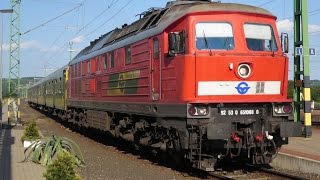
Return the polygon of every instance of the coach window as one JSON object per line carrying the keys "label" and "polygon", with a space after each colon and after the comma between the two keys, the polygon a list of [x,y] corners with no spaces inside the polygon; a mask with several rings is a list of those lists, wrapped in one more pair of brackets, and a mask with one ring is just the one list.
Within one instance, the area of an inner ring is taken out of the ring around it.
{"label": "coach window", "polygon": [[153,43],[153,59],[158,59],[159,57],[159,40],[156,38],[154,38]]}
{"label": "coach window", "polygon": [[114,66],[114,51],[110,52],[110,68],[113,68]]}
{"label": "coach window", "polygon": [[125,48],[125,57],[126,55],[125,60],[125,64],[127,65],[131,63],[131,50],[130,46],[129,46]]}
{"label": "coach window", "polygon": [[59,82],[59,92],[61,95],[62,91],[62,78],[60,76],[59,80],[60,84]]}
{"label": "coach window", "polygon": [[274,33],[270,25],[256,24],[252,24],[246,23],[248,24],[244,24],[244,29],[247,46],[249,50],[256,51],[277,51],[278,49],[275,38]]}
{"label": "coach window", "polygon": [[200,50],[230,50],[234,49],[234,37],[232,28],[231,24],[218,22],[217,23],[213,22],[208,22],[210,23],[197,23],[196,26],[196,48]]}

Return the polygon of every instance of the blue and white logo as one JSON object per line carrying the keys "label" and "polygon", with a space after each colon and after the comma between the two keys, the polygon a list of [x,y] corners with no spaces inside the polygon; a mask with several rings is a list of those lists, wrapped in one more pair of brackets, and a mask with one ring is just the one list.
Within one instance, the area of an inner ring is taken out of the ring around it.
{"label": "blue and white logo", "polygon": [[237,87],[235,87],[240,95],[241,93],[242,95],[247,93],[250,88],[248,84],[246,82],[243,82],[239,83]]}

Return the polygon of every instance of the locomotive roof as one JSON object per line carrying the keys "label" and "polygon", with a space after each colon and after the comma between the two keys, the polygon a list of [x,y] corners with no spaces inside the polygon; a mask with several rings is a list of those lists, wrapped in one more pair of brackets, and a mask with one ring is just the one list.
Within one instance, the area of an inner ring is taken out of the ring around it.
{"label": "locomotive roof", "polygon": [[61,74],[63,74],[63,69],[64,71],[67,67],[67,65],[65,65],[47,76],[43,78],[42,79],[31,86],[28,88],[32,88],[41,84],[47,81],[55,79],[61,77]]}
{"label": "locomotive roof", "polygon": [[146,38],[152,36],[162,33],[167,27],[187,14],[199,12],[221,11],[228,12],[240,12],[262,14],[270,16],[274,16],[270,12],[264,9],[257,7],[247,5],[231,3],[220,3],[204,1],[174,1],[168,3],[166,7],[162,9],[158,9],[152,8],[145,12],[141,14],[142,18],[136,21],[129,25],[123,25],[121,29],[117,28],[103,35],[97,39],[91,42],[89,46],[85,48],[79,53],[75,57],[70,63],[70,65],[92,58],[99,55],[113,50],[119,48],[123,47]]}

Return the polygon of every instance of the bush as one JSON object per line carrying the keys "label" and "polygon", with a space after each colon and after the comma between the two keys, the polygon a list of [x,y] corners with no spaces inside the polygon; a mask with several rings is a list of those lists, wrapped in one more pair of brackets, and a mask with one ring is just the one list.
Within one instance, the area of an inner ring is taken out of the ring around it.
{"label": "bush", "polygon": [[82,179],[76,174],[76,166],[74,157],[67,152],[65,151],[61,151],[51,165],[47,166],[46,171],[43,176],[47,179],[45,180],[78,180]]}
{"label": "bush", "polygon": [[33,121],[25,128],[23,136],[21,137],[21,141],[26,141],[24,140],[33,141],[40,138],[40,135],[35,121]]}
{"label": "bush", "polygon": [[319,102],[315,102],[315,109],[320,109],[320,103]]}

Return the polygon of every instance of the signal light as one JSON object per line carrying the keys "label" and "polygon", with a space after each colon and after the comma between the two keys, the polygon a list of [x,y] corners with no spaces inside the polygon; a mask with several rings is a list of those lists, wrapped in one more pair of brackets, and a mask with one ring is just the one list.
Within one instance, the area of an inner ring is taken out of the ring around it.
{"label": "signal light", "polygon": [[283,112],[287,114],[289,114],[293,111],[293,107],[292,106],[287,104],[288,105],[283,105],[282,108]]}
{"label": "signal light", "polygon": [[188,110],[189,115],[193,116],[196,115],[197,111],[197,110],[195,106],[190,106]]}

